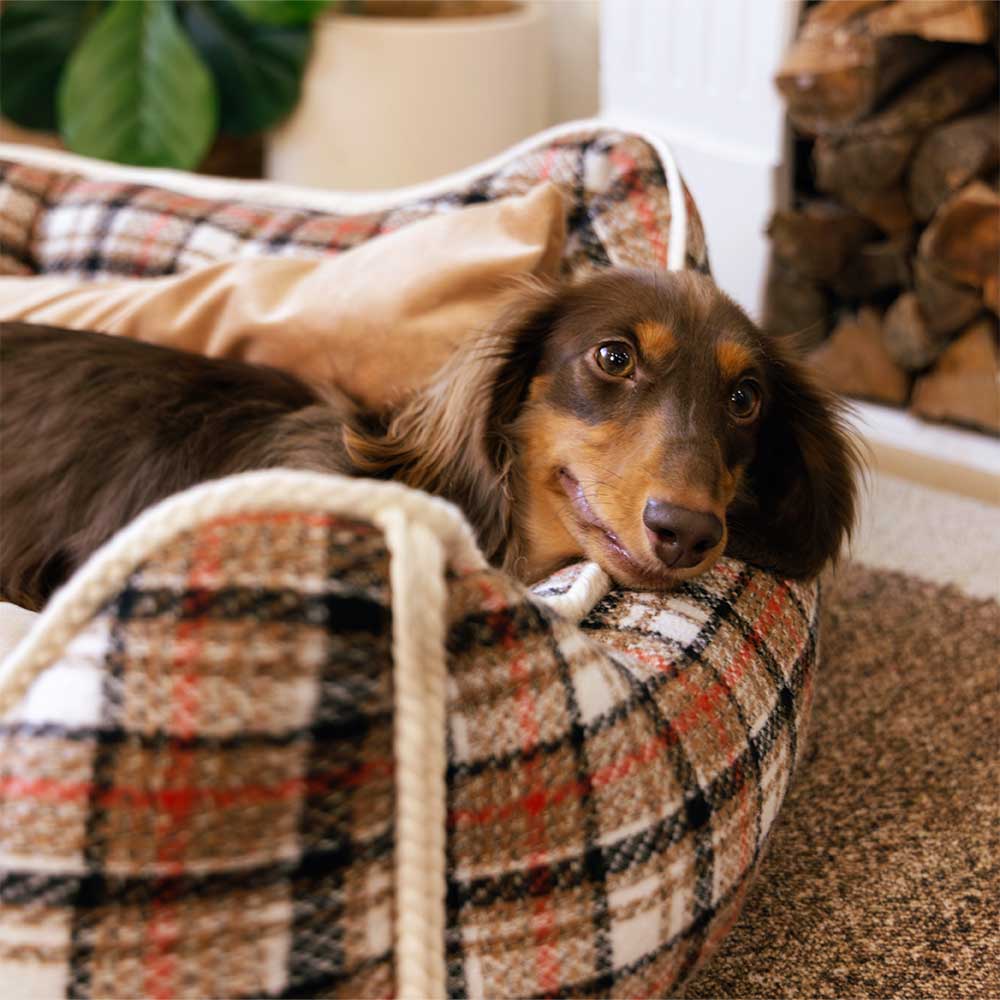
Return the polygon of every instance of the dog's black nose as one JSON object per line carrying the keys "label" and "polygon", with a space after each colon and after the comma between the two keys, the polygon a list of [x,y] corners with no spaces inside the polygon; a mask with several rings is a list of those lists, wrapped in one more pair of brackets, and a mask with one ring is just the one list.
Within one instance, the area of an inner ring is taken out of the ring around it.
{"label": "dog's black nose", "polygon": [[723,524],[714,514],[694,511],[659,500],[649,499],[643,511],[643,521],[653,536],[654,548],[658,558],[668,566],[674,568],[690,568],[702,562],[706,553],[718,544],[723,535]]}

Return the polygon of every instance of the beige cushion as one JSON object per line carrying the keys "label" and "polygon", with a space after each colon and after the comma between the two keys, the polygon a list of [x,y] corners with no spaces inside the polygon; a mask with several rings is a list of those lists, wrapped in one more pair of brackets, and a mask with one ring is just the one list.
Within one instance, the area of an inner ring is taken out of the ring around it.
{"label": "beige cushion", "polygon": [[105,281],[86,284],[59,276],[0,277],[0,317],[117,334],[209,355],[233,357],[284,368],[303,377],[335,382],[369,406],[383,405],[425,382],[463,338],[488,326],[498,316],[516,276],[557,274],[565,235],[564,205],[557,188],[543,183],[524,194],[424,219],[325,260],[266,258],[232,260],[161,278]]}

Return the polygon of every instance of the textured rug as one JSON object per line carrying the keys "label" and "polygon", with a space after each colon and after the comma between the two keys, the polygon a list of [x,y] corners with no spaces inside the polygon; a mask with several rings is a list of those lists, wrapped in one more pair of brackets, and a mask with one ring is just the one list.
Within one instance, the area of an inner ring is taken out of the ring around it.
{"label": "textured rug", "polygon": [[[1000,989],[1000,606],[994,596],[1000,568],[1000,509],[960,502],[893,480],[876,483],[877,510],[867,509],[864,533],[880,523],[893,526],[897,545],[863,543],[855,558],[826,583],[822,665],[813,712],[810,743],[740,921],[717,956],[685,992],[686,998],[803,997],[999,997]],[[942,564],[927,558],[929,533],[932,550],[951,540],[946,586],[926,581]]]}

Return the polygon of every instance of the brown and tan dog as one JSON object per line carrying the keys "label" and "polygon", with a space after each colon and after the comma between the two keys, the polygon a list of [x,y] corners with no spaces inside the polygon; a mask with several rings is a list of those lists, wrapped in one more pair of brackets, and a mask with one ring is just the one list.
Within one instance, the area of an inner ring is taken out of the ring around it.
{"label": "brown and tan dog", "polygon": [[2,482],[0,489],[0,590],[5,598],[36,608],[90,553],[149,504],[197,482],[244,470],[281,466],[396,479],[453,501],[467,514],[489,558],[529,582],[581,555],[596,561],[624,586],[663,589],[707,570],[724,551],[793,578],[809,578],[836,556],[854,520],[857,457],[840,424],[837,403],[813,385],[786,344],[763,333],[703,275],[608,271],[572,286],[526,286],[514,311],[488,335],[459,350],[431,386],[388,415],[365,414],[336,390],[316,388],[277,370],[193,355],[113,337],[6,323],[0,342]]}

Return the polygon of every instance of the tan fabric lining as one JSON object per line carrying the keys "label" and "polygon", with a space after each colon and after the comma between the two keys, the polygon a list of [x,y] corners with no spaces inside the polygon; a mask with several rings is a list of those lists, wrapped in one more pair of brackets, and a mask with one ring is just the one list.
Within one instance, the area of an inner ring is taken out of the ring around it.
{"label": "tan fabric lining", "polygon": [[335,257],[322,259],[266,258],[230,260],[169,277],[84,283],[60,276],[0,277],[0,318],[112,333],[212,356],[227,356],[284,368],[306,378],[333,381],[369,406],[385,405],[425,382],[458,343],[490,325],[504,306],[515,278],[531,275],[552,276],[558,273],[565,235],[564,206],[557,188],[543,183],[523,194],[434,216],[369,241]]}

